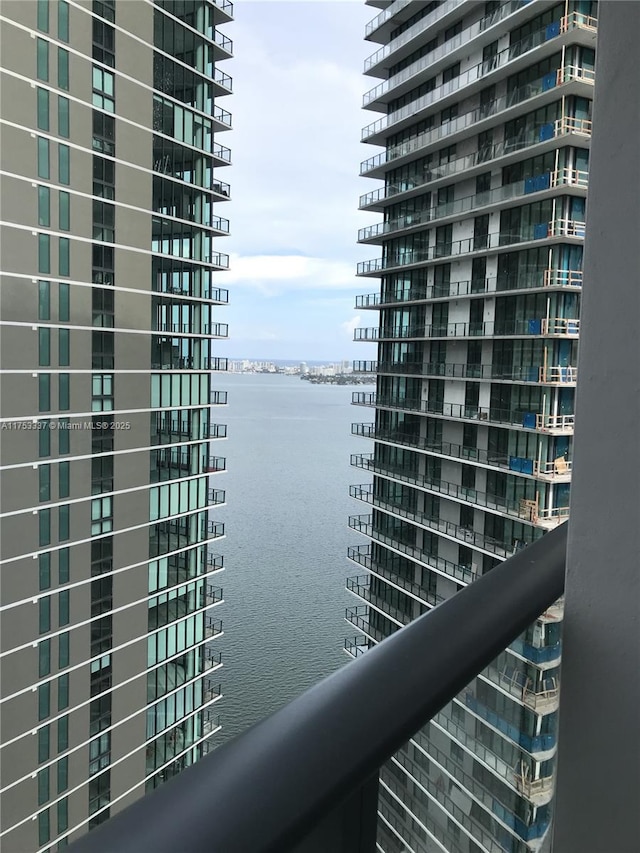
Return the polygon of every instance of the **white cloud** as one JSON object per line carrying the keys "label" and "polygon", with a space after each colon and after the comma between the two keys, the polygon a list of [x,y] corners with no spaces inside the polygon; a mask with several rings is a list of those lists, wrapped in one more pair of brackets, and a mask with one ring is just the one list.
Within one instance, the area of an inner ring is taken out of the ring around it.
{"label": "white cloud", "polygon": [[343,322],[341,325],[341,328],[349,338],[349,339],[353,339],[354,330],[360,325],[361,319],[360,315],[355,315],[351,320]]}
{"label": "white cloud", "polygon": [[230,271],[224,275],[225,284],[234,285],[242,285],[255,288],[266,296],[275,296],[289,290],[353,289],[359,285],[354,275],[354,268],[352,263],[299,255],[278,255],[234,256],[230,257]]}

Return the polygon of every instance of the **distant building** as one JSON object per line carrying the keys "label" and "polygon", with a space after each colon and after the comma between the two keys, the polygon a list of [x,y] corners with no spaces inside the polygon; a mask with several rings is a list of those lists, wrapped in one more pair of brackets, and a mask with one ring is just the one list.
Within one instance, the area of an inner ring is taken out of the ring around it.
{"label": "distant building", "polygon": [[[582,269],[597,24],[596,2],[370,2],[382,10],[366,27],[366,37],[378,45],[364,66],[375,85],[364,96],[364,108],[382,114],[363,129],[362,141],[381,148],[361,164],[361,174],[384,182],[361,197],[361,209],[380,212],[381,222],[360,230],[359,242],[381,247],[379,256],[359,264],[358,275],[381,280],[380,290],[357,298],[356,309],[379,311],[377,326],[356,329],[355,339],[378,342],[377,362],[355,362],[356,372],[377,372],[377,394],[356,393],[355,402],[374,409],[374,422],[355,424],[352,431],[374,441],[373,452],[354,456],[353,465],[374,479],[351,489],[366,511],[350,519],[350,526],[370,540],[348,551],[361,573],[347,582],[359,602],[346,613],[359,635],[347,644],[350,654],[358,655],[568,518]],[[381,775],[378,848],[382,853],[538,851],[550,827],[556,745],[562,604],[544,614],[385,766]]]}

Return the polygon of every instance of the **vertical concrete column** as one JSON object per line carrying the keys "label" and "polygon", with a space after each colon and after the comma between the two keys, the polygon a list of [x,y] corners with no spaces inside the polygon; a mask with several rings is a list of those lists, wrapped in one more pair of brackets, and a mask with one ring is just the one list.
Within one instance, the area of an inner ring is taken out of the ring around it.
{"label": "vertical concrete column", "polygon": [[576,419],[576,431],[568,551],[563,655],[562,659],[556,811],[552,853],[636,853],[640,848],[640,155],[640,64],[637,57],[640,40],[640,3],[609,0],[598,4],[599,27],[588,205]]}

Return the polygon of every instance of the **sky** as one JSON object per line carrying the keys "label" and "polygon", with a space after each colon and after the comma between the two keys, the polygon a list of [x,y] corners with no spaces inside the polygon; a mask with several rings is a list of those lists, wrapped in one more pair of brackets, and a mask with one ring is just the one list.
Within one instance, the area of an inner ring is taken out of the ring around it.
{"label": "sky", "polygon": [[229,288],[230,306],[219,310],[219,321],[229,323],[229,341],[216,346],[216,353],[231,358],[317,360],[367,359],[376,357],[373,345],[352,343],[354,326],[377,324],[376,312],[355,312],[355,294],[376,291],[378,281],[355,278],[357,261],[377,256],[377,247],[357,245],[357,231],[381,217],[358,211],[358,196],[378,186],[378,182],[358,177],[360,162],[380,150],[359,142],[362,127],[379,116],[361,110],[362,94],[379,81],[362,76],[363,60],[380,46],[363,40],[365,24],[380,11],[357,0],[235,0],[233,23],[219,28],[234,41],[234,59],[219,64],[233,79],[233,95],[218,100],[219,105],[233,113],[233,130],[216,135],[217,141],[231,148],[233,165],[216,171],[218,178],[231,184],[231,202],[217,205],[216,212],[230,220],[231,237],[216,240],[216,249],[230,254],[230,271],[216,275],[217,285]]}

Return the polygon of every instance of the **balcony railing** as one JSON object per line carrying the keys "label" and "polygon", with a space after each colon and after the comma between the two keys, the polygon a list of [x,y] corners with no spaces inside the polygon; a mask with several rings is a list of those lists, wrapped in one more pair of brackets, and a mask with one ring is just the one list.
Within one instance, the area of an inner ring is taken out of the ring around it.
{"label": "balcony railing", "polygon": [[359,327],[354,330],[354,341],[374,341],[401,338],[434,338],[523,337],[527,336],[562,337],[577,337],[579,333],[579,318],[530,318],[505,322],[490,321],[445,323],[415,326],[398,326],[386,329],[377,327]]}

